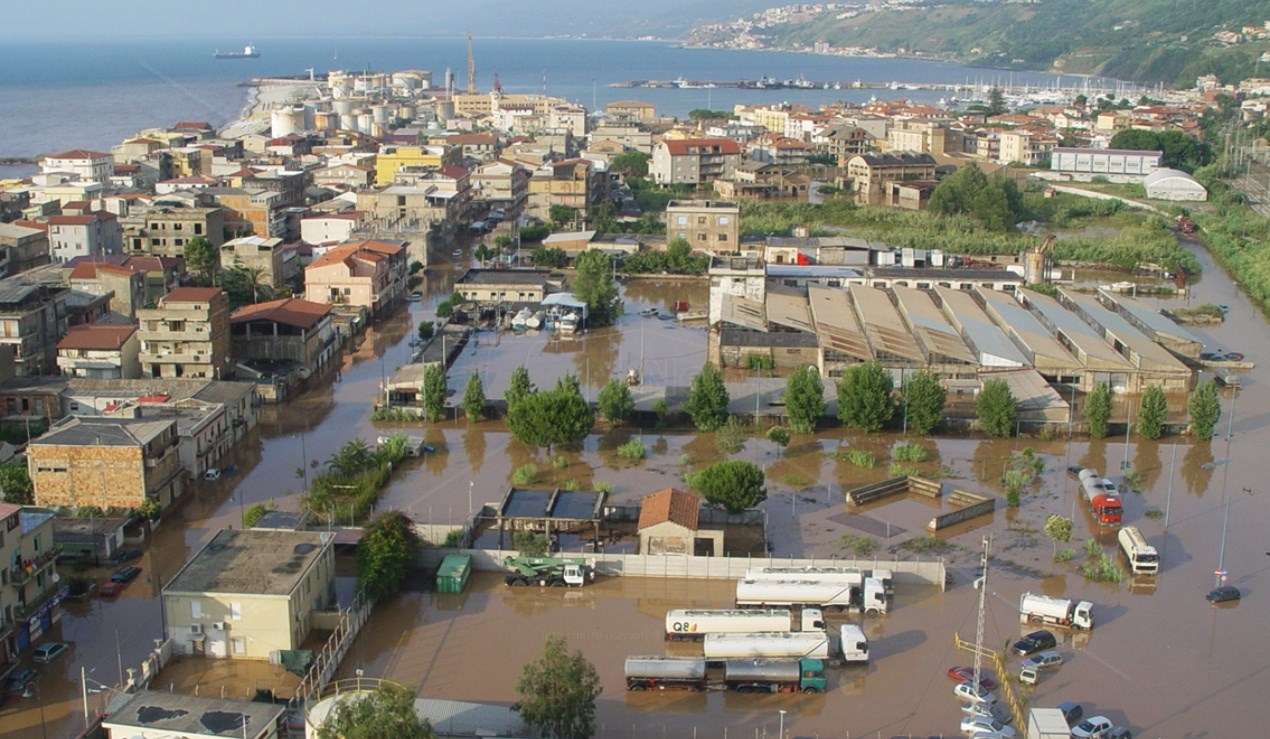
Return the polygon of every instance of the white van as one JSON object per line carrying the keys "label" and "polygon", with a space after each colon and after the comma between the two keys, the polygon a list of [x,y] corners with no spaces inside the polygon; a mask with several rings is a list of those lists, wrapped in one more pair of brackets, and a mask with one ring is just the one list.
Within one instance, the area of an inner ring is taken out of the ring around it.
{"label": "white van", "polygon": [[1118,542],[1129,564],[1131,572],[1136,575],[1156,575],[1159,570],[1159,556],[1155,548],[1149,545],[1145,538],[1135,526],[1127,526],[1120,529],[1118,536]]}

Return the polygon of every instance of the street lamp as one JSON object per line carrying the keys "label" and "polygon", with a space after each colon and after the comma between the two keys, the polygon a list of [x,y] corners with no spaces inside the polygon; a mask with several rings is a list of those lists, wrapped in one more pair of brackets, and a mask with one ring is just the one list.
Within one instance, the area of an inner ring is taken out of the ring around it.
{"label": "street lamp", "polygon": [[778,739],[784,739],[784,718],[787,711],[784,709],[779,709],[779,728]]}

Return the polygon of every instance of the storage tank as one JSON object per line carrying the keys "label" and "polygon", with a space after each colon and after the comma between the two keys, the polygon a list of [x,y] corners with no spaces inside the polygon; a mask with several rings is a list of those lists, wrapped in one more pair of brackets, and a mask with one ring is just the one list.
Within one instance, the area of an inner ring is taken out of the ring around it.
{"label": "storage tank", "polygon": [[745,659],[727,659],[725,663],[725,679],[730,682],[737,681],[747,681],[798,682],[801,678],[801,667],[798,661],[791,660]]}
{"label": "storage tank", "polygon": [[412,121],[416,118],[417,110],[414,105],[402,105],[398,107],[396,114],[398,118],[408,121]]}
{"label": "storage tank", "polygon": [[664,679],[669,678],[681,680],[704,680],[706,672],[705,660],[698,658],[655,656],[632,656],[625,659],[625,676],[630,677],[655,677]]}
{"label": "storage tank", "polygon": [[361,133],[369,135],[371,134],[374,123],[374,119],[372,114],[368,112],[363,112],[357,115],[357,124],[355,130]]}
{"label": "storage tank", "polygon": [[704,654],[706,658],[750,657],[793,658],[811,657],[828,660],[830,653],[830,643],[828,635],[822,632],[792,632],[790,633],[707,634],[704,643]]}
{"label": "storage tank", "polygon": [[355,108],[355,102],[351,99],[346,98],[344,99],[334,100],[332,104],[332,109],[341,116],[349,115],[353,113]]}
{"label": "storage tank", "polygon": [[737,605],[778,606],[799,605],[832,606],[842,610],[859,602],[861,592],[859,586],[841,583],[803,580],[762,580],[742,579],[737,584],[736,599]]}
{"label": "storage tank", "polygon": [[339,117],[339,128],[346,131],[357,131],[357,116],[351,113],[349,114],[341,114]]}
{"label": "storage tank", "polygon": [[338,129],[339,117],[337,113],[326,111],[317,111],[315,115],[314,127],[315,131],[328,134]]}
{"label": "storage tank", "polygon": [[305,130],[305,118],[304,107],[289,107],[276,109],[271,112],[271,137],[280,138]]}
{"label": "storage tank", "polygon": [[391,105],[378,104],[371,107],[370,111],[373,117],[374,122],[382,124],[388,123],[392,121],[394,116],[394,111]]}
{"label": "storage tank", "polygon": [[438,101],[434,106],[436,118],[440,122],[445,123],[455,117],[455,107],[453,101]]}
{"label": "storage tank", "polygon": [[669,610],[665,619],[665,636],[671,640],[701,640],[709,633],[785,632],[791,629],[792,619],[790,611],[781,609],[725,609],[721,610]]}

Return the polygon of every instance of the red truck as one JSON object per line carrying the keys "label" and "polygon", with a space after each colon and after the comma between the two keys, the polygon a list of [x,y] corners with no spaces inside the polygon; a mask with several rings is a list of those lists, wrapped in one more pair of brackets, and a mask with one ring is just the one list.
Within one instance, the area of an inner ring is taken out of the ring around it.
{"label": "red truck", "polygon": [[1100,526],[1119,527],[1123,519],[1123,508],[1116,485],[1108,479],[1102,477],[1096,470],[1086,468],[1080,470],[1078,475],[1083,495]]}
{"label": "red truck", "polygon": [[1196,229],[1196,225],[1192,219],[1185,215],[1179,215],[1177,218],[1177,226],[1179,231],[1183,233],[1194,233]]}

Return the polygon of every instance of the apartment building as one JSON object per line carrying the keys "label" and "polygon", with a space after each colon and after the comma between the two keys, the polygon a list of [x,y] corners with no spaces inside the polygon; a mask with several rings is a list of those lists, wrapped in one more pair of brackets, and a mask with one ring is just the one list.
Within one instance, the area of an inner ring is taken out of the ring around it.
{"label": "apartment building", "polygon": [[54,507],[138,508],[147,500],[154,500],[165,508],[180,496],[184,484],[178,448],[179,440],[174,421],[94,416],[70,416],[57,423],[28,446],[27,459],[37,505]]}
{"label": "apartment building", "polygon": [[739,247],[739,236],[740,206],[734,202],[706,200],[671,200],[666,208],[667,240],[683,239],[696,251],[711,253],[735,252]]}
{"label": "apartment building", "polygon": [[424,146],[386,146],[381,148],[375,159],[375,181],[379,183],[392,183],[398,171],[407,168],[431,167],[435,168],[458,163],[459,148],[442,145],[426,145]]}
{"label": "apartment building", "polygon": [[654,104],[638,101],[616,101],[605,104],[605,108],[608,118],[615,120],[625,120],[644,125],[653,124],[656,120],[656,108]]}
{"label": "apartment building", "polygon": [[358,241],[335,246],[305,267],[305,298],[311,302],[365,307],[375,316],[385,315],[404,299],[408,274],[407,249],[408,242]]}
{"label": "apartment building", "polygon": [[591,206],[602,201],[607,194],[607,176],[597,169],[594,162],[584,159],[569,159],[544,164],[535,169],[528,180],[528,191],[526,205],[527,214],[545,221],[550,220],[550,210],[552,206],[563,206],[573,208],[584,218]]}
{"label": "apartment building", "polygon": [[0,280],[0,345],[10,345],[14,353],[14,368],[16,376],[27,376],[51,373],[56,371],[56,345],[66,331],[68,315],[67,298],[70,291],[67,287],[37,280],[28,275],[20,274]]}
{"label": "apartment building", "polygon": [[325,369],[335,354],[335,334],[331,320],[332,307],[325,303],[317,303],[295,298],[285,298],[242,307],[230,316],[232,354],[237,361],[290,362],[313,373],[319,373]]}
{"label": "apartment building", "polygon": [[502,209],[508,222],[515,222],[523,212],[528,196],[529,170],[518,163],[502,159],[476,166],[471,176],[474,203],[489,210]]}
{"label": "apartment building", "polygon": [[46,222],[51,260],[56,263],[62,263],[78,257],[92,257],[121,253],[123,244],[121,227],[117,215],[104,211],[98,211],[82,215],[62,215],[50,216]]}
{"label": "apartment building", "polygon": [[146,277],[143,272],[134,267],[113,263],[88,260],[79,260],[70,269],[66,278],[71,289],[95,295],[108,295],[110,299],[110,311],[134,319],[136,310],[146,305]]}
{"label": "apartment building", "polygon": [[111,154],[87,150],[77,149],[49,155],[40,160],[41,172],[45,174],[68,174],[83,182],[91,182],[106,185],[113,171],[113,159]]}
{"label": "apartment building", "polygon": [[127,252],[172,257],[183,256],[185,246],[193,237],[203,237],[214,247],[219,247],[224,241],[225,222],[223,210],[218,207],[178,207],[164,204],[153,206],[138,213],[125,216],[121,221],[124,232],[125,247]]}
{"label": "apartment building", "polygon": [[662,185],[677,184],[699,185],[718,179],[731,179],[741,160],[740,146],[735,140],[724,138],[699,138],[663,141],[654,147],[649,173],[655,183]]}
{"label": "apartment building", "polygon": [[58,548],[54,545],[53,524],[55,516],[53,511],[0,502],[0,664],[11,665],[19,661],[23,652],[38,641],[62,617],[59,605],[68,592],[55,570]]}
{"label": "apartment building", "polygon": [[140,344],[136,325],[130,323],[124,324],[99,323],[69,327],[66,336],[57,344],[57,364],[62,374],[68,376],[101,379],[133,379],[141,377]]}
{"label": "apartment building", "polygon": [[889,194],[889,183],[910,180],[934,180],[937,163],[931,153],[903,151],[880,154],[854,156],[848,161],[847,176],[854,190],[857,202],[876,205],[884,204]]}
{"label": "apartment building", "polygon": [[887,149],[894,152],[920,152],[940,156],[961,151],[960,135],[944,121],[918,120],[898,120],[888,129],[886,137]]}
{"label": "apartment building", "polygon": [[136,311],[140,327],[142,376],[147,377],[183,377],[217,379],[232,375],[229,334],[229,311],[226,297],[220,288],[180,287],[173,290],[159,300],[156,308]]}
{"label": "apartment building", "polygon": [[238,268],[260,276],[256,283],[267,285],[276,290],[291,282],[300,273],[297,261],[297,252],[293,249],[284,248],[282,238],[267,238],[253,235],[235,239],[226,242],[220,246],[220,264],[223,269]]}
{"label": "apartment building", "polygon": [[49,262],[49,244],[47,232],[39,224],[25,225],[14,223],[0,223],[0,276],[9,276]]}
{"label": "apartment building", "polygon": [[999,136],[998,162],[1004,164],[1021,163],[1028,166],[1037,166],[1047,163],[1058,143],[1057,138],[1050,134],[1027,131],[1002,131]]}

